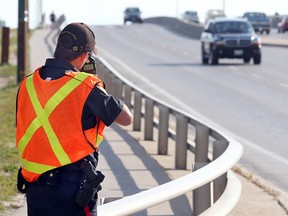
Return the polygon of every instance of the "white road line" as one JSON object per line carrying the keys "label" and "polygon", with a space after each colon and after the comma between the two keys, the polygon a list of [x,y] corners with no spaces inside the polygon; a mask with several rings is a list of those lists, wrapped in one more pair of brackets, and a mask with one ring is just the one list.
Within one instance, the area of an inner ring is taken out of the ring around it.
{"label": "white road line", "polygon": [[237,67],[233,66],[229,66],[230,69],[235,71],[239,70]]}
{"label": "white road line", "polygon": [[262,76],[258,74],[251,74],[251,76],[258,79],[262,79]]}
{"label": "white road line", "polygon": [[277,153],[271,152],[271,151],[261,147],[258,145],[249,141],[244,138],[238,136],[234,134],[234,137],[239,140],[239,142],[245,146],[245,145],[251,148],[252,148],[262,154],[266,155],[270,158],[272,158],[280,163],[284,164],[284,165],[288,166],[288,160],[285,158],[276,154]]}
{"label": "white road line", "polygon": [[288,83],[279,83],[279,85],[285,88],[288,88]]}

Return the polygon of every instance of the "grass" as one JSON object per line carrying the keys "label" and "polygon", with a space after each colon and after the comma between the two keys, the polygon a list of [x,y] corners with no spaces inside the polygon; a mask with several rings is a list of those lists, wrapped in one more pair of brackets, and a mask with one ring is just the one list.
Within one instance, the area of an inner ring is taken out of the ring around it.
{"label": "grass", "polygon": [[[10,71],[9,77],[15,77],[9,81],[6,87],[0,89],[0,147],[0,192],[0,212],[4,210],[3,201],[7,201],[11,200],[11,197],[16,194],[16,180],[17,170],[20,164],[20,162],[17,151],[15,145],[15,130],[16,132],[15,123],[15,103],[18,86],[16,83],[16,66],[10,65],[0,66],[0,77],[7,76],[7,71]],[[14,76],[11,74],[14,73]]]}
{"label": "grass", "polygon": [[[0,66],[0,79],[4,79],[8,81],[5,87],[0,87],[0,153],[0,192],[0,215],[5,211],[5,207],[4,203],[10,202],[17,192],[16,186],[17,176],[17,170],[20,165],[20,161],[16,147],[15,142],[15,135],[16,131],[15,122],[15,115],[16,97],[18,86],[16,79],[17,69],[16,65],[4,64]],[[10,48],[14,47],[11,51],[13,51],[9,53],[13,55],[16,53],[16,46],[15,46],[16,40],[16,30],[12,30],[10,34]]]}

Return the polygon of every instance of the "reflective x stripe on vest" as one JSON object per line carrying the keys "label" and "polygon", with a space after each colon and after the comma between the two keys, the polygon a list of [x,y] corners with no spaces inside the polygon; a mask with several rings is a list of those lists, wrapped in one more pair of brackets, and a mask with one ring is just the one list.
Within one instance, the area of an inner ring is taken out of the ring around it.
{"label": "reflective x stripe on vest", "polygon": [[[33,74],[27,78],[26,85],[27,91],[37,116],[31,123],[27,129],[26,132],[21,139],[18,144],[18,149],[21,156],[25,148],[35,132],[42,126],[47,136],[50,143],[52,149],[55,155],[61,164],[66,164],[71,163],[70,159],[66,153],[63,149],[48,119],[50,115],[53,111],[75,88],[81,84],[78,80],[82,81],[90,75],[83,73],[79,73],[75,78],[70,80],[65,84],[48,100],[43,109],[38,99],[33,82]],[[22,163],[27,171],[31,171],[35,173],[43,173],[56,167],[47,166],[47,165],[28,161],[22,158]]]}

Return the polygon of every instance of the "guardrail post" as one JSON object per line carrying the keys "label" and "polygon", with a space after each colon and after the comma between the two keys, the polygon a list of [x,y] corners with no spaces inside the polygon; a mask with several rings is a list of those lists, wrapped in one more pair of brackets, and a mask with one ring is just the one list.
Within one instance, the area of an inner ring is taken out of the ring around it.
{"label": "guardrail post", "polygon": [[109,68],[103,67],[103,72],[102,73],[105,81],[105,85],[109,86],[108,85],[109,81],[112,81],[110,80],[111,78],[111,74],[110,76],[111,72],[107,69]]}
{"label": "guardrail post", "polygon": [[105,75],[105,81],[106,79],[105,85],[107,92],[111,94],[112,92],[113,94],[113,80],[114,80],[116,76],[114,74],[110,73],[108,69],[106,68],[104,69],[108,72],[104,73],[107,74],[107,78]]}
{"label": "guardrail post", "polygon": [[163,155],[167,155],[168,149],[168,136],[169,118],[169,108],[165,106],[161,105],[159,107],[159,120],[158,139],[158,154]]}
{"label": "guardrail post", "polygon": [[10,42],[9,38],[10,32],[10,28],[8,27],[2,27],[2,53],[1,62],[2,64],[6,63],[7,64],[9,60],[9,48]]}
{"label": "guardrail post", "polygon": [[[213,203],[214,203],[220,198],[224,191],[226,187],[227,183],[227,173],[224,173],[224,174],[220,176],[216,179],[213,182]],[[213,143],[213,160],[217,159],[218,157],[222,155],[227,148],[229,143],[225,140],[215,140]]]}
{"label": "guardrail post", "polygon": [[98,77],[105,83],[106,83],[106,80],[108,79],[106,79],[108,75],[108,73],[106,73],[104,64],[97,58],[96,59],[96,72]]}
{"label": "guardrail post", "polygon": [[114,96],[119,99],[122,99],[122,94],[123,84],[122,80],[118,79],[120,78],[115,77],[113,80],[113,88],[112,93],[113,91],[113,96]]}
{"label": "guardrail post", "polygon": [[141,129],[141,119],[142,115],[141,111],[142,105],[142,97],[141,93],[136,91],[134,94],[134,98],[133,115],[133,130],[136,131],[140,131]]}
{"label": "guardrail post", "polygon": [[[195,153],[195,158],[194,169],[192,170],[197,170],[203,167],[207,164],[209,163],[208,159],[208,155],[209,133],[209,128],[203,125],[196,125],[196,135],[195,142],[196,146]],[[194,216],[199,215],[211,206],[210,185],[210,183],[206,183],[208,184],[204,185],[193,191],[193,206]]]}
{"label": "guardrail post", "polygon": [[187,163],[187,136],[188,120],[186,116],[179,114],[177,114],[176,117],[176,140],[175,165],[176,169],[186,169]]}
{"label": "guardrail post", "polygon": [[124,94],[124,101],[128,108],[130,109],[132,108],[131,103],[132,92],[132,88],[130,86],[126,85],[124,87],[125,96]]}
{"label": "guardrail post", "polygon": [[121,99],[117,96],[119,95],[118,90],[116,84],[117,86],[117,80],[118,78],[116,76],[113,76],[112,80],[111,78],[111,85],[112,83],[111,88],[111,94],[115,97]]}
{"label": "guardrail post", "polygon": [[154,110],[154,101],[149,98],[146,98],[145,103],[145,112],[144,116],[145,120],[144,135],[144,139],[147,140],[153,140],[153,120],[154,114],[153,116]]}

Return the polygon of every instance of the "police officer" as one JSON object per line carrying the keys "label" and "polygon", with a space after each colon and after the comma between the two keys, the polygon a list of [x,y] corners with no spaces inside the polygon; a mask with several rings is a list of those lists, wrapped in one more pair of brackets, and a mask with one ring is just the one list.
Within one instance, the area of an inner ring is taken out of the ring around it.
{"label": "police officer", "polygon": [[20,85],[17,96],[16,125],[17,125],[16,142],[22,165],[18,173],[18,189],[26,194],[27,198],[28,215],[30,216],[97,215],[97,192],[104,177],[100,171],[96,171],[99,144],[103,139],[103,129],[114,122],[124,126],[130,125],[133,120],[131,113],[125,104],[107,93],[103,83],[97,76],[79,71],[92,53],[96,53],[94,32],[84,23],[71,23],[66,26],[59,35],[53,59],[47,59],[44,65],[25,78]]}

